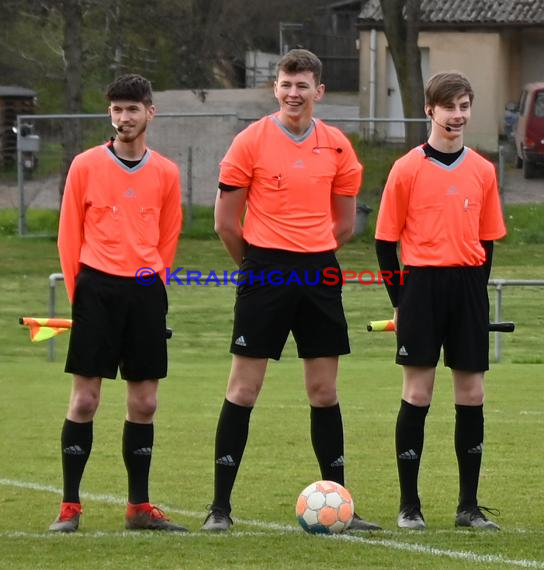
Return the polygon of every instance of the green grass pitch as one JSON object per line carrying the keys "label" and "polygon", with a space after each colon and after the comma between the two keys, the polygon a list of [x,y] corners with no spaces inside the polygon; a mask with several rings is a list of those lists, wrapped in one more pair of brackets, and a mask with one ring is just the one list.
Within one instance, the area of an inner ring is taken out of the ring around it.
{"label": "green grass pitch", "polygon": [[[94,447],[82,484],[84,511],[80,532],[73,536],[50,536],[45,530],[56,515],[61,495],[59,435],[68,399],[70,380],[62,371],[68,336],[58,337],[56,362],[47,362],[46,344],[31,344],[27,333],[16,323],[19,315],[44,316],[47,310],[47,276],[59,269],[54,242],[0,237],[0,245],[0,569],[77,569],[339,568],[544,568],[544,495],[541,482],[544,463],[544,344],[543,287],[505,289],[503,319],[517,321],[517,333],[503,336],[503,362],[492,365],[486,381],[486,446],[479,494],[482,505],[500,509],[501,533],[482,533],[453,529],[457,492],[457,470],[453,441],[454,414],[449,370],[439,367],[435,396],[427,423],[420,487],[428,530],[422,533],[397,530],[398,488],[394,452],[394,426],[400,398],[400,369],[393,364],[394,336],[365,332],[367,320],[390,317],[391,311],[385,290],[378,286],[347,285],[344,295],[352,342],[352,354],[341,359],[339,386],[346,436],[347,483],[360,514],[384,525],[384,531],[365,536],[315,537],[303,534],[295,521],[294,508],[298,492],[320,476],[309,439],[309,411],[303,387],[302,368],[290,339],[281,363],[270,363],[264,389],[252,417],[250,438],[233,497],[235,528],[229,535],[208,536],[198,532],[213,488],[213,446],[217,416],[223,399],[230,360],[228,352],[234,291],[233,286],[170,286],[170,325],[176,331],[170,342],[170,377],[161,384],[151,479],[151,499],[165,508],[170,516],[195,531],[187,536],[124,532],[123,520],[127,480],[121,455],[121,436],[125,405],[124,383],[105,381],[95,425]],[[542,246],[497,245],[493,277],[544,279]],[[217,241],[182,240],[176,264],[187,269],[233,269]],[[364,243],[352,243],[340,254],[344,269],[377,270],[373,249]],[[58,315],[69,315],[64,290],[60,283]]]}

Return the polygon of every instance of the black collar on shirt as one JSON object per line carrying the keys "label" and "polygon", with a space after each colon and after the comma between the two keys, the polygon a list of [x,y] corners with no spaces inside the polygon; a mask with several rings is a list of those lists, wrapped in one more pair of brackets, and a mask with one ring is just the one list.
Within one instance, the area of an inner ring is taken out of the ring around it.
{"label": "black collar on shirt", "polygon": [[107,147],[114,156],[119,160],[126,166],[129,168],[132,168],[136,166],[140,163],[143,158],[143,157],[137,160],[130,160],[119,157],[116,153],[113,145],[115,138],[111,137]]}
{"label": "black collar on shirt", "polygon": [[455,162],[463,152],[464,148],[463,146],[460,150],[453,153],[444,153],[435,149],[428,142],[423,145],[423,150],[427,158],[433,158],[438,161],[448,166]]}

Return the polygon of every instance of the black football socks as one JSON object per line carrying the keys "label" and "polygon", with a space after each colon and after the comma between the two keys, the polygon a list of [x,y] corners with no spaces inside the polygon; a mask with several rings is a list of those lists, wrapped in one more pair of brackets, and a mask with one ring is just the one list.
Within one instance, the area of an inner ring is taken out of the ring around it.
{"label": "black football socks", "polygon": [[225,399],[222,407],[217,426],[215,445],[215,465],[214,496],[212,507],[221,509],[227,513],[231,511],[230,499],[232,491],[248,438],[250,417],[253,408],[237,405]]}
{"label": "black football socks", "polygon": [[416,505],[420,508],[420,501],[418,493],[418,475],[424,440],[424,432],[425,420],[430,406],[415,406],[402,399],[396,425],[396,447],[397,463],[401,495],[400,503],[402,508],[408,505]]}
{"label": "black football socks", "polygon": [[62,466],[63,472],[63,502],[67,502],[80,503],[79,488],[85,466],[91,451],[93,438],[93,422],[77,423],[65,418],[61,435]]}
{"label": "black football socks", "polygon": [[477,505],[477,494],[483,448],[484,432],[484,426],[483,405],[469,406],[456,404],[455,441],[455,447],[459,469],[459,507],[469,507]]}
{"label": "black football socks", "polygon": [[328,407],[317,407],[311,406],[311,439],[314,451],[318,461],[321,473],[322,479],[336,482],[344,486],[344,444],[343,425],[340,407],[338,403]]}
{"label": "black football socks", "polygon": [[153,424],[144,424],[131,422],[126,420],[124,424],[122,447],[123,456],[128,476],[128,499],[130,503],[137,504],[149,502],[149,475],[154,437],[154,428]]}

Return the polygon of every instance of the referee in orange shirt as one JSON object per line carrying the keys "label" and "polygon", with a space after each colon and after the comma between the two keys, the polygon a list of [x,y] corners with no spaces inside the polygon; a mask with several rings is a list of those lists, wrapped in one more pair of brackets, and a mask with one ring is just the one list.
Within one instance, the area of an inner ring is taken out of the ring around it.
{"label": "referee in orange shirt", "polygon": [[488,368],[489,332],[489,307],[487,287],[492,262],[493,242],[506,234],[493,164],[463,145],[464,130],[470,118],[474,91],[466,77],[456,72],[437,74],[430,78],[425,89],[425,110],[431,121],[431,132],[427,143],[413,149],[395,163],[389,175],[382,198],[376,229],[376,247],[381,270],[399,270],[396,246],[400,240],[404,268],[407,272],[403,287],[398,278],[387,286],[397,322],[397,345],[396,362],[403,366],[403,385],[401,405],[396,426],[396,450],[401,496],[398,527],[412,529],[425,529],[425,524],[418,492],[418,474],[423,445],[425,420],[431,403],[437,363],[443,346],[445,365],[452,369],[456,413],[455,446],[458,463],[460,491],[455,526],[498,530],[499,526],[487,518],[478,504],[477,493],[484,438],[484,373]]}
{"label": "referee in orange shirt", "polygon": [[[341,298],[341,285],[323,285],[322,270],[328,267],[339,268],[334,251],[351,237],[355,218],[356,196],[360,188],[362,168],[348,140],[339,130],[313,118],[314,105],[325,93],[320,80],[322,64],[312,52],[298,49],[289,52],[278,63],[274,92],[280,107],[279,111],[252,124],[235,138],[221,164],[219,187],[215,208],[215,227],[228,252],[245,275],[238,286],[231,349],[234,355],[225,399],[218,422],[215,449],[215,496],[202,530],[225,531],[232,526],[230,497],[248,436],[250,416],[262,386],[269,357],[278,361],[288,335],[292,330],[300,358],[304,359],[305,384],[311,408],[311,438],[323,478],[344,484],[344,452],[342,419],[336,391],[338,356],[350,352],[346,323]],[[372,530],[380,528],[356,516],[351,530]],[[246,210],[243,226],[241,220]]]}
{"label": "referee in orange shirt", "polygon": [[[178,169],[175,164],[145,146],[146,130],[155,113],[150,82],[140,75],[119,76],[107,89],[110,116],[117,135],[110,143],[95,147],[75,157],[69,171],[63,198],[59,227],[58,248],[73,317],[66,371],[73,374],[72,392],[61,438],[64,491],[59,515],[49,529],[56,532],[77,531],[82,511],[79,494],[80,481],[91,450],[93,437],[93,420],[99,404],[102,378],[115,379],[119,367],[123,379],[127,380],[127,413],[123,434],[123,455],[128,475],[128,503],[124,525],[129,529],[182,531],[186,529],[169,521],[162,511],[149,502],[148,481],[154,434],[153,419],[157,404],[158,379],[167,375],[166,325],[167,297],[163,281],[166,269],[173,261],[181,228],[181,194]],[[161,276],[145,286],[134,277],[141,267],[147,267]]]}

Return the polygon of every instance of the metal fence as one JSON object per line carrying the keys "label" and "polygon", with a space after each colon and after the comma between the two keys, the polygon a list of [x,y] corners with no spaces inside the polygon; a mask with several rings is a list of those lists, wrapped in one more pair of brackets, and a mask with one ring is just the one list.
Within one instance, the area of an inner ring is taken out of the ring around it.
{"label": "metal fence", "polygon": [[[502,321],[503,309],[503,290],[507,287],[523,287],[544,286],[544,280],[518,280],[496,279],[490,279],[487,286],[495,288],[494,318],[496,323]],[[52,273],[49,277],[49,300],[48,315],[50,319],[56,317],[57,295],[57,282],[64,280],[63,273]],[[494,354],[496,363],[500,362],[502,355],[502,349],[501,332],[495,332]],[[355,278],[346,279],[346,283],[353,284],[377,285],[384,286],[379,281],[369,277],[363,277],[362,280]],[[48,361],[54,361],[55,357],[55,349],[56,343],[55,338],[51,338],[48,342]],[[202,274],[201,281],[206,281],[208,276]],[[180,275],[177,278],[182,281],[184,276]]]}
{"label": "metal fence", "polygon": [[[83,114],[78,115],[18,115],[17,120],[17,188],[7,188],[0,182],[0,207],[13,207],[19,210],[19,235],[33,235],[33,229],[28,227],[27,214],[29,208],[59,209],[63,164],[67,132],[76,131],[81,134],[79,144],[84,149],[106,142],[114,132],[107,114]],[[175,162],[180,169],[187,224],[192,220],[192,204],[212,205],[215,199],[220,161],[235,135],[259,117],[222,112],[204,113],[158,113],[149,128],[148,145]],[[428,123],[428,119],[381,118],[359,117],[353,116],[353,107],[346,107],[342,114],[318,116],[329,124],[336,126],[356,142],[364,142],[363,153],[370,151],[373,160],[381,164],[389,162],[404,152],[405,126],[411,123]],[[512,185],[509,176],[509,151],[504,146],[499,154],[499,176],[501,187]],[[37,161],[31,170],[25,167],[28,145],[35,149]],[[25,125],[31,131],[33,140],[24,135]],[[342,116],[344,112],[352,116]]]}
{"label": "metal fence", "polygon": [[[61,175],[63,164],[65,131],[77,128],[81,135],[81,145],[83,149],[104,143],[113,133],[108,115],[96,114],[81,115],[21,115],[17,117],[18,137],[17,178],[17,203],[13,196],[11,206],[19,208],[19,235],[27,235],[32,233],[27,224],[27,212],[30,207],[39,208],[58,209],[60,205]],[[181,174],[184,200],[190,207],[192,203],[207,204],[213,203],[217,187],[218,165],[226,149],[241,126],[236,114],[218,113],[164,113],[158,114],[149,127],[148,143],[151,148],[168,157],[178,165]],[[38,163],[35,169],[29,172],[24,166],[25,137],[21,133],[21,126],[29,126],[34,136],[39,137]],[[188,173],[189,169],[192,175],[189,180]]]}

